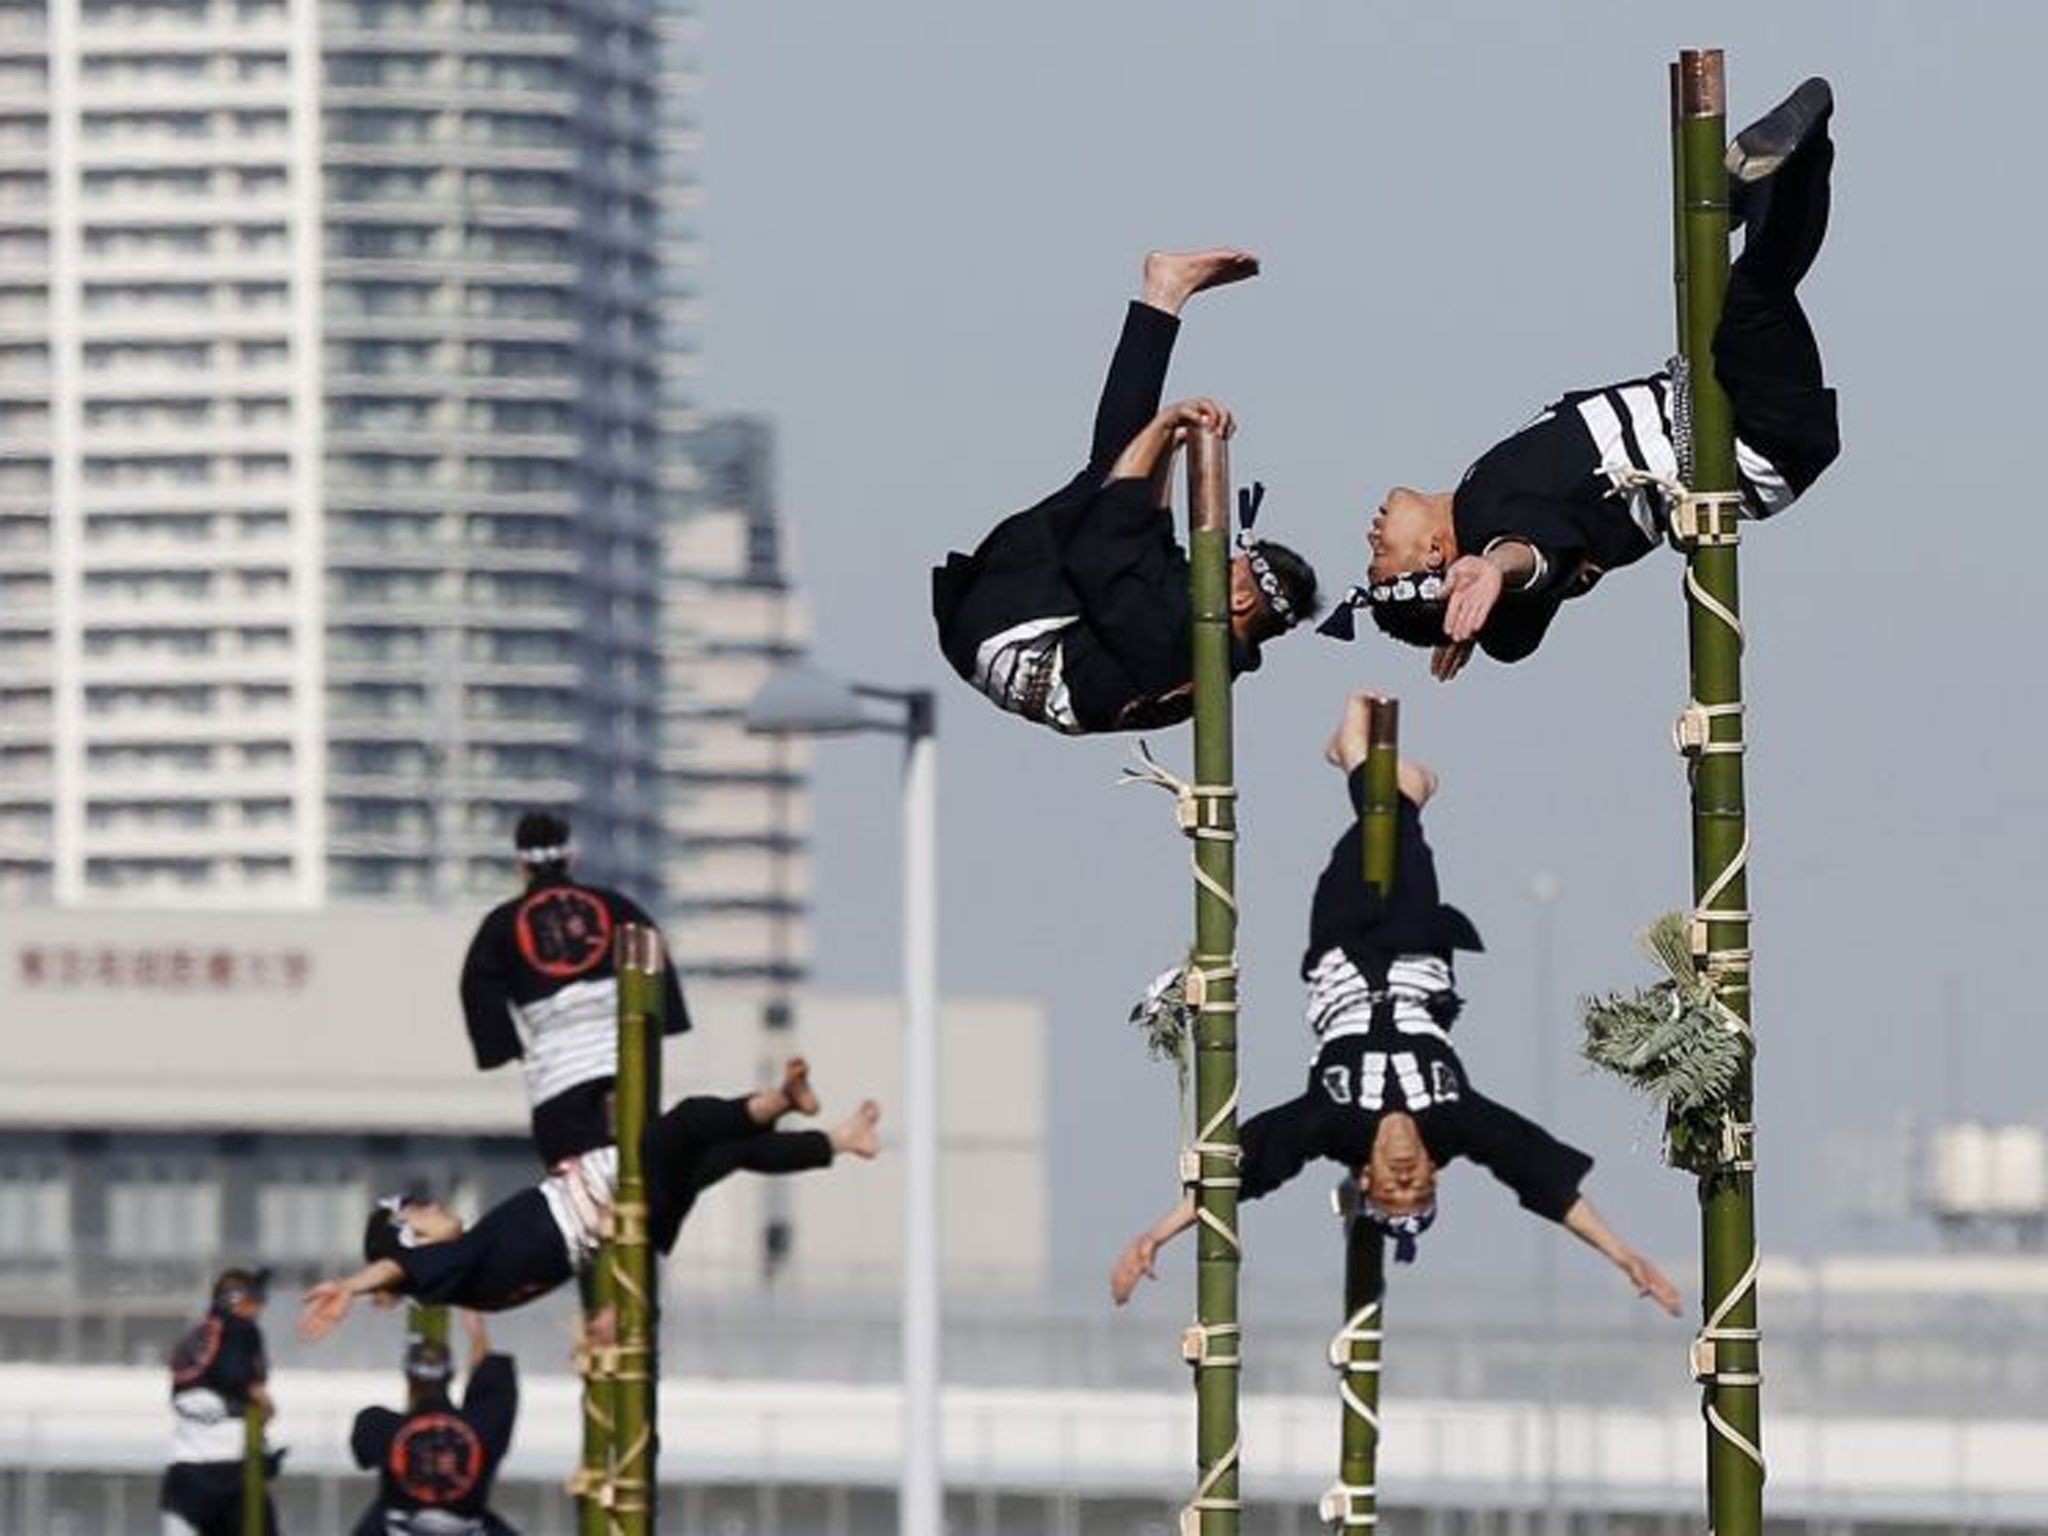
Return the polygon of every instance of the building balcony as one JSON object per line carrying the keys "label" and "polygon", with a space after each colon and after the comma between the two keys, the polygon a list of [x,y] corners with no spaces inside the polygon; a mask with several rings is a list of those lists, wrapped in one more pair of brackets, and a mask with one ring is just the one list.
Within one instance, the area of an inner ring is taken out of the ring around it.
{"label": "building balcony", "polygon": [[296,835],[288,825],[275,830],[253,830],[232,824],[205,828],[101,828],[88,825],[81,837],[81,853],[86,859],[109,858],[223,859],[288,857],[296,851]]}
{"label": "building balcony", "polygon": [[[171,485],[95,486],[79,490],[76,505],[83,512],[201,512],[226,513],[273,510],[291,503],[300,489],[291,479],[253,481],[230,475],[213,484]],[[221,552],[217,548],[206,551],[206,558],[218,563]]]}
{"label": "building balcony", "polygon": [[[78,320],[78,333],[83,341],[139,339],[153,341],[161,340],[230,341],[259,338],[287,341],[293,332],[295,317],[289,308],[249,309],[230,301],[217,307],[210,302],[181,313],[148,312],[111,308],[83,313]],[[206,281],[214,279],[209,271]]]}
{"label": "building balcony", "polygon": [[352,17],[353,6],[329,4],[321,10],[323,51],[455,54],[487,51],[494,55],[572,59],[578,51],[579,40],[572,27],[525,32],[480,25],[474,28],[448,26],[444,23],[398,24],[374,16]]}
{"label": "building balcony", "polygon": [[293,682],[290,658],[260,660],[232,654],[160,655],[131,654],[112,656],[86,654],[79,661],[79,678],[85,683],[95,685],[134,683],[142,685],[173,682],[203,683],[228,686],[285,687]]}
{"label": "building balcony", "polygon": [[528,170],[582,175],[580,149],[574,145],[552,146],[488,144],[467,140],[438,140],[371,143],[341,140],[330,136],[323,140],[320,153],[328,166],[421,169],[442,168]]}

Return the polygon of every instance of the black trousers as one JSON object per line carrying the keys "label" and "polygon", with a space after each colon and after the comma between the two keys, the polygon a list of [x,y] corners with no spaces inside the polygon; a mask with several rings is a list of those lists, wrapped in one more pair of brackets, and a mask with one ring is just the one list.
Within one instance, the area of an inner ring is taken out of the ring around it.
{"label": "black trousers", "polygon": [[649,1186],[651,1237],[660,1253],[671,1251],[684,1220],[699,1194],[736,1171],[781,1175],[828,1167],[835,1157],[828,1135],[821,1131],[784,1132],[760,1126],[747,1111],[748,1096],[726,1099],[699,1095],[676,1102],[649,1130],[644,1152]]}
{"label": "black trousers", "polygon": [[1744,247],[1732,269],[1714,349],[1717,376],[1730,397],[1738,435],[1783,473],[1795,494],[1804,492],[1840,452],[1835,391],[1825,386],[1819,348],[1795,291],[1823,245],[1829,217],[1834,148],[1824,119],[1773,176],[1746,188]]}
{"label": "black trousers", "polygon": [[1132,300],[1127,311],[1096,408],[1088,460],[1066,486],[1034,506],[1004,519],[968,556],[955,552],[933,572],[933,602],[942,648],[962,676],[970,676],[981,641],[1035,618],[1047,617],[1085,603],[1085,594],[1075,594],[1065,575],[1067,547],[1095,504],[1097,490],[1121,451],[1158,411],[1178,327],[1179,318]]}
{"label": "black trousers", "polygon": [[[178,1463],[168,1466],[160,1491],[159,1509],[183,1521],[196,1536],[242,1536],[242,1462]],[[278,1526],[274,1504],[266,1491],[264,1515],[265,1536],[277,1536]]]}

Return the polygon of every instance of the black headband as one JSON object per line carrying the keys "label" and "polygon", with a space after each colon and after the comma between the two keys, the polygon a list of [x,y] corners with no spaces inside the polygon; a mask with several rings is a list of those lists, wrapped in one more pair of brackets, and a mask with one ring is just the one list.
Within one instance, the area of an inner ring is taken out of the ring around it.
{"label": "black headband", "polygon": [[1416,1212],[1398,1215],[1385,1209],[1361,1192],[1358,1207],[1359,1215],[1378,1229],[1395,1243],[1395,1263],[1413,1263],[1417,1253],[1417,1240],[1434,1222],[1437,1212],[1435,1200]]}
{"label": "black headband", "polygon": [[1299,621],[1295,605],[1278,573],[1274,570],[1260,543],[1251,538],[1251,531],[1264,498],[1265,488],[1262,482],[1254,481],[1251,487],[1238,489],[1237,506],[1239,528],[1235,543],[1245,557],[1255,582],[1263,596],[1270,612],[1286,628],[1293,628]]}
{"label": "black headband", "polygon": [[1356,634],[1355,611],[1366,606],[1378,607],[1409,603],[1433,603],[1442,599],[1446,584],[1444,576],[1437,572],[1403,572],[1376,583],[1352,586],[1318,628],[1318,633],[1343,641],[1352,641]]}

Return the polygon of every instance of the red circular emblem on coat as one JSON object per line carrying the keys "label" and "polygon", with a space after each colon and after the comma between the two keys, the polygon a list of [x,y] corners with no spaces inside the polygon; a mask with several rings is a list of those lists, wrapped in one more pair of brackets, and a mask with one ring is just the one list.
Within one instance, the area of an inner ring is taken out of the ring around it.
{"label": "red circular emblem on coat", "polygon": [[202,1379],[220,1355],[224,1334],[224,1324],[217,1315],[210,1315],[182,1337],[172,1351],[170,1365],[174,1387],[181,1389],[192,1385]]}
{"label": "red circular emblem on coat", "polygon": [[519,907],[514,926],[520,952],[530,967],[550,978],[565,979],[581,975],[599,966],[609,954],[614,922],[606,903],[594,892],[572,885],[551,885],[533,893]]}
{"label": "red circular emblem on coat", "polygon": [[445,1506],[457,1503],[476,1491],[484,1470],[484,1449],[479,1435],[465,1420],[449,1412],[432,1412],[409,1419],[396,1435],[387,1459],[388,1468],[401,1493],[421,1506]]}

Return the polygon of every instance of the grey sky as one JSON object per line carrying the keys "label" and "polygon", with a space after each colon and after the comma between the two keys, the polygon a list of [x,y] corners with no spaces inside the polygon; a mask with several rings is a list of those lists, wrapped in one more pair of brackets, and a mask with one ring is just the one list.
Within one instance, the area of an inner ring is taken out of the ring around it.
{"label": "grey sky", "polygon": [[[851,675],[940,686],[944,983],[950,990],[1041,993],[1050,1005],[1055,1257],[1068,1285],[1092,1284],[1124,1236],[1172,1195],[1173,1090],[1122,1022],[1130,997],[1183,948],[1190,920],[1185,855],[1161,796],[1113,788],[1120,740],[1065,741],[996,712],[945,669],[928,622],[927,566],[1065,478],[1082,458],[1093,395],[1145,248],[1228,241],[1258,250],[1265,276],[1193,303],[1169,393],[1215,393],[1240,413],[1236,472],[1269,482],[1266,520],[1340,588],[1358,568],[1364,517],[1388,483],[1448,486],[1477,452],[1558,391],[1654,367],[1672,343],[1664,60],[1687,43],[1727,47],[1735,116],[1754,114],[1807,72],[1828,72],[1839,96],[1835,226],[1806,294],[1843,407],[1845,457],[1806,501],[1746,543],[1765,1242],[1778,1253],[1917,1238],[1913,1226],[1850,1223],[1837,1149],[1913,1113],[2033,1117],[2048,1056],[2035,983],[2045,917],[2036,598],[2048,549],[2030,458],[2039,441],[2041,217],[2025,101],[2048,18],[2021,5],[1723,5],[1714,28],[1680,30],[1670,7],[1144,3],[765,5],[706,0],[708,405],[768,411],[780,427],[783,495],[824,663]],[[1306,1053],[1295,969],[1311,879],[1347,812],[1319,750],[1346,686],[1369,681],[1405,697],[1407,741],[1448,783],[1430,821],[1448,894],[1474,915],[1491,947],[1463,969],[1462,1050],[1483,1088],[1526,1109],[1555,1081],[1557,1129],[1599,1156],[1591,1191],[1622,1230],[1690,1271],[1696,1227],[1689,1181],[1658,1166],[1642,1105],[1576,1066],[1571,995],[1639,978],[1632,931],[1688,895],[1686,796],[1666,732],[1685,688],[1678,563],[1666,554],[1616,576],[1562,617],[1539,659],[1433,685],[1417,652],[1292,639],[1240,693],[1247,1106],[1295,1091]],[[895,984],[895,762],[883,745],[850,743],[820,751],[819,980],[833,988]],[[1454,1173],[1428,1264],[1444,1276],[1528,1261],[1539,1235],[1482,1174]],[[1320,1283],[1338,1259],[1318,1188],[1287,1192],[1251,1214],[1253,1264]],[[1534,1000],[1534,872],[1557,877],[1557,997]],[[1941,1063],[1945,974],[1960,974],[1966,1070]],[[1595,1259],[1571,1256],[1567,1279],[1612,1284]],[[1181,732],[1154,746],[1186,760]]]}

